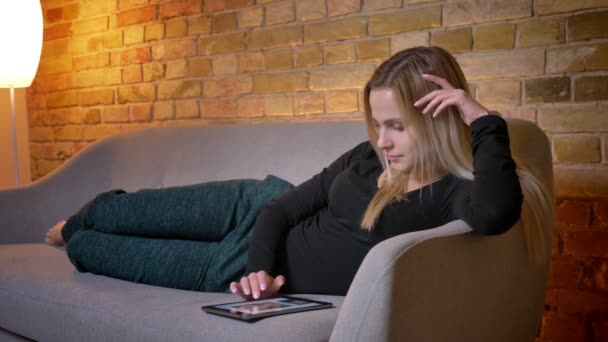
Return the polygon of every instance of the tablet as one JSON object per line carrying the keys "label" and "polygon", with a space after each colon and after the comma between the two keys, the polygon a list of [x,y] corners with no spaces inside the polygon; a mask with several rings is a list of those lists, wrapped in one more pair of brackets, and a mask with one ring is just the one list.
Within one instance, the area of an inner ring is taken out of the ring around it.
{"label": "tablet", "polygon": [[329,308],[333,307],[332,303],[313,300],[302,298],[287,296],[283,296],[273,298],[260,300],[248,301],[243,301],[221,304],[202,306],[201,309],[208,313],[219,315],[244,321],[251,322],[264,318],[274,316],[299,312]]}

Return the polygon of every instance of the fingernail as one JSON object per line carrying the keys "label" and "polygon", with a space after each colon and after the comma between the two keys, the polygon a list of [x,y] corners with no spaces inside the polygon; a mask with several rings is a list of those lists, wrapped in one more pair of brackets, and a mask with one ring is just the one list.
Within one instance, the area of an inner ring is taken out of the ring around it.
{"label": "fingernail", "polygon": [[253,295],[254,299],[258,299],[259,297],[259,293],[254,293]]}
{"label": "fingernail", "polygon": [[243,292],[247,295],[251,294],[250,293],[250,290],[248,289],[244,289]]}
{"label": "fingernail", "polygon": [[262,291],[266,290],[266,285],[265,284],[261,284],[260,287],[260,288]]}
{"label": "fingernail", "polygon": [[233,294],[236,293],[236,289],[234,288],[230,288],[230,289]]}
{"label": "fingernail", "polygon": [[418,106],[418,101],[417,101],[413,103],[414,106]]}

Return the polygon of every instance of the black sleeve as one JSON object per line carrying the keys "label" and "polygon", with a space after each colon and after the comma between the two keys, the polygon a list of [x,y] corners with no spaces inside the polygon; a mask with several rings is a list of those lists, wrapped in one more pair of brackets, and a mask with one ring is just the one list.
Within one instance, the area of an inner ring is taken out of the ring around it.
{"label": "black sleeve", "polygon": [[460,182],[455,192],[455,198],[452,203],[455,216],[467,222],[476,232],[488,235],[500,234],[506,231],[520,219],[523,196],[516,169],[516,165],[511,156],[507,124],[502,118],[496,115],[488,115],[477,119],[471,123],[474,176],[474,180]]}
{"label": "black sleeve", "polygon": [[265,271],[274,276],[276,258],[288,230],[298,223],[314,215],[320,210],[327,207],[330,188],[335,177],[361,155],[370,149],[369,143],[365,142],[345,153],[318,174],[276,199],[272,201],[261,210],[254,225],[249,250],[247,268],[247,273]]}

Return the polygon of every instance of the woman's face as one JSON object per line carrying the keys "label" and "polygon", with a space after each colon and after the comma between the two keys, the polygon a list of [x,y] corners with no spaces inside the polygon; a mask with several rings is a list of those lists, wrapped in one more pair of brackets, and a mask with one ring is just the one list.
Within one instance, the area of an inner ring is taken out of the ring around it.
{"label": "woman's face", "polygon": [[375,89],[370,92],[369,100],[371,108],[373,121],[375,127],[378,134],[377,146],[385,153],[389,162],[393,169],[404,171],[409,171],[412,167],[415,154],[415,142],[414,135],[411,129],[402,121],[401,108],[397,102],[397,98],[391,89]]}

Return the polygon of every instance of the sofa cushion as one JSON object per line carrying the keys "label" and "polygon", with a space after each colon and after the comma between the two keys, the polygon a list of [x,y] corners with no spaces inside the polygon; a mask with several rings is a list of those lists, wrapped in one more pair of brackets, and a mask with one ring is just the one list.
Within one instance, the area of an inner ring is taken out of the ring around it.
{"label": "sofa cushion", "polygon": [[52,247],[42,244],[13,244],[0,247],[0,300],[3,308],[0,312],[0,326],[14,333],[37,340],[72,341],[191,341],[284,341],[288,335],[290,341],[328,341],[344,297],[337,296],[305,295],[300,296],[334,303],[335,308],[273,317],[253,323],[247,323],[204,313],[200,306],[240,300],[236,295],[220,293],[204,293],[178,290],[133,283],[87,273],[78,273],[70,263],[63,248]]}

